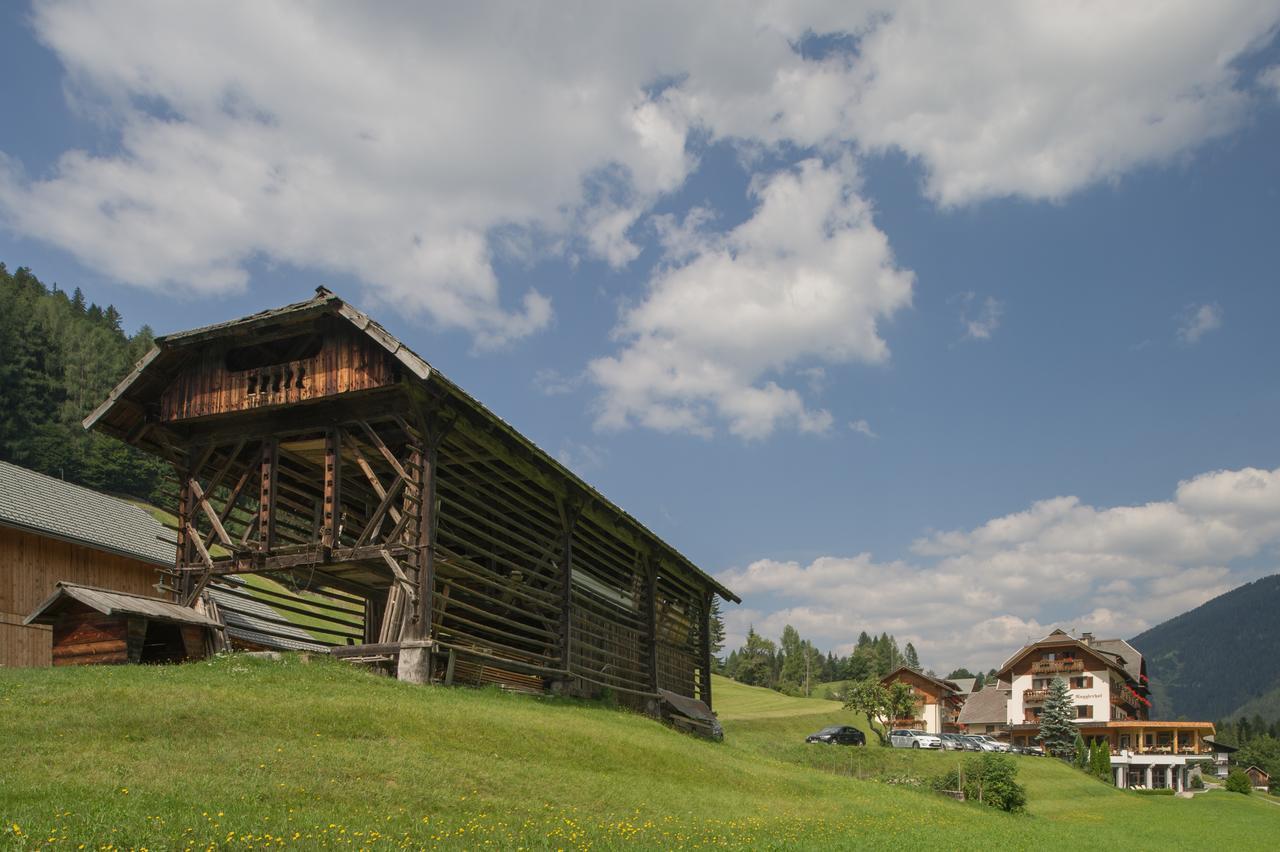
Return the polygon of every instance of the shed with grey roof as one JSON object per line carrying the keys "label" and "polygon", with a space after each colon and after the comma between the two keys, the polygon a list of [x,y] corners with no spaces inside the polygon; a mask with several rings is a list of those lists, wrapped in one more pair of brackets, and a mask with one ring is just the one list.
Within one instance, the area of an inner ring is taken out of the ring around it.
{"label": "shed with grey roof", "polygon": [[53,593],[25,620],[26,624],[43,624],[52,628],[52,661],[55,666],[68,665],[177,662],[204,659],[213,649],[213,631],[219,627],[218,622],[195,609],[155,598],[64,582],[60,582]]}

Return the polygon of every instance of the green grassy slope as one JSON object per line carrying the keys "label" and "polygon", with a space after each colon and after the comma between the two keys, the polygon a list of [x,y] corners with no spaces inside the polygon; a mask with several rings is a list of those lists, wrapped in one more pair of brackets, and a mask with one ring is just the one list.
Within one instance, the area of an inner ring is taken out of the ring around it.
{"label": "green grassy slope", "polygon": [[971,848],[976,846],[1175,849],[1212,843],[1241,849],[1266,848],[1280,829],[1280,808],[1255,798],[1215,792],[1191,801],[1140,797],[1114,790],[1049,761],[1026,758],[1020,764],[1031,791],[1032,814],[1015,817],[870,779],[930,775],[956,758],[883,749],[804,746],[802,736],[826,723],[849,720],[829,702],[807,702],[722,684],[717,699],[728,738],[722,745],[692,739],[637,715],[565,699],[537,699],[492,691],[411,687],[331,662],[271,662],[233,657],[176,667],[100,667],[0,671],[0,846],[24,848],[93,846],[176,848],[295,846],[502,848]]}

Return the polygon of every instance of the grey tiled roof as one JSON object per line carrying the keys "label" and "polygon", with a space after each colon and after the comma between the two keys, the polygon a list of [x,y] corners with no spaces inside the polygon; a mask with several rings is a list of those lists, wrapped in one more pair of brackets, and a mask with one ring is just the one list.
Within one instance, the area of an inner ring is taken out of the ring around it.
{"label": "grey tiled roof", "polygon": [[159,538],[171,538],[172,534],[146,511],[128,502],[15,465],[0,461],[0,524],[32,531],[157,564],[172,565],[175,559],[175,547]]}
{"label": "grey tiled roof", "polygon": [[1007,724],[1007,705],[1011,694],[1007,691],[990,686],[968,696],[957,719],[960,724]]}

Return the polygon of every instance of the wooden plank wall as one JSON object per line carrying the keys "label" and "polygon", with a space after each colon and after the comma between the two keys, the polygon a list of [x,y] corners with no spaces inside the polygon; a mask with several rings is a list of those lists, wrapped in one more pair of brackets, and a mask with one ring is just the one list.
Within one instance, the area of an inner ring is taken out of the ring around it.
{"label": "wooden plank wall", "polygon": [[255,369],[232,371],[226,368],[224,347],[209,347],[174,380],[161,396],[161,420],[171,421],[301,402],[349,392],[383,387],[398,380],[397,362],[384,350],[354,330],[340,329],[326,333],[321,351],[314,357]]}
{"label": "wooden plank wall", "polygon": [[156,565],[24,531],[0,526],[0,666],[34,667],[51,665],[51,631],[47,627],[21,626],[21,621],[52,593],[57,581],[66,581],[153,597],[159,597],[153,586],[159,578]]}

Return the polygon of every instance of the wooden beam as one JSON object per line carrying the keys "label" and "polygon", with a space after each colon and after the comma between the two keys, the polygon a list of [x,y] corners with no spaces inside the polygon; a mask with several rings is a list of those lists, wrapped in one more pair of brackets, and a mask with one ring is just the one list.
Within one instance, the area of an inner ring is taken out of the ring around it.
{"label": "wooden beam", "polygon": [[263,441],[260,468],[260,491],[258,527],[259,549],[265,552],[271,551],[275,545],[275,517],[276,488],[278,460],[278,439],[270,438]]}
{"label": "wooden beam", "polygon": [[658,642],[657,599],[656,594],[658,567],[658,562],[651,557],[645,561],[647,569],[645,579],[645,607],[647,619],[647,667],[649,678],[649,687],[652,692],[656,692],[659,687],[658,678]]}
{"label": "wooden beam", "polygon": [[573,536],[579,513],[578,506],[558,498],[557,504],[562,526],[562,539],[561,568],[559,636],[560,666],[567,671],[571,669],[570,659],[571,655],[572,605]]}
{"label": "wooden beam", "polygon": [[395,472],[404,479],[410,479],[409,475],[399,461],[368,422],[361,419],[358,424],[366,434],[374,446],[382,455]]}
{"label": "wooden beam", "polygon": [[710,630],[711,603],[714,592],[708,591],[703,596],[702,601],[703,605],[700,622],[700,667],[701,673],[699,685],[700,698],[710,711],[712,707],[711,680],[711,653]]}
{"label": "wooden beam", "polygon": [[[212,532],[216,535],[223,545],[230,549],[234,549],[235,545],[223,525],[218,513],[214,511],[204,491],[196,479],[192,478],[190,485],[192,493],[199,506],[203,510],[211,525]],[[200,550],[205,550],[205,544],[197,533],[196,538]]]}
{"label": "wooden beam", "polygon": [[337,548],[340,543],[341,503],[341,454],[342,450],[341,431],[335,428],[329,428],[325,434],[324,490],[323,495],[321,542],[328,548]]}

